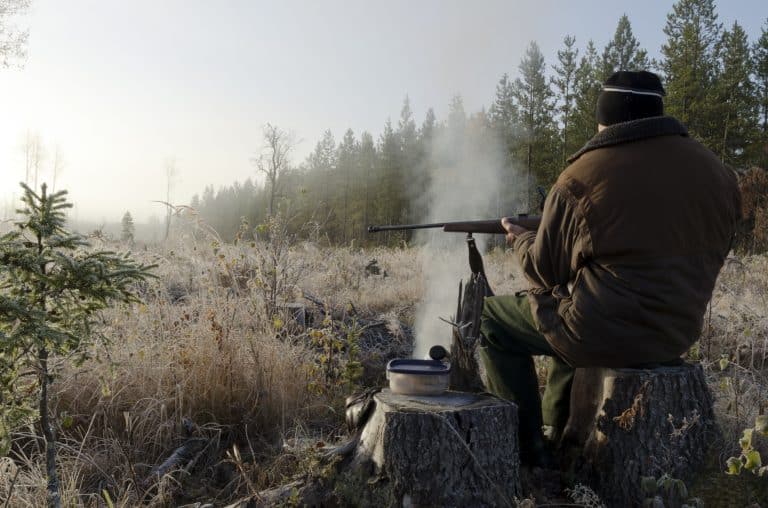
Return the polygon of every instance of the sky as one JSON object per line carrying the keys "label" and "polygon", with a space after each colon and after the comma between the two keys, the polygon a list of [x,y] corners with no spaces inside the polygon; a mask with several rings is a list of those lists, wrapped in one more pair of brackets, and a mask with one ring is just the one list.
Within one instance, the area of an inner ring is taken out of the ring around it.
{"label": "sky", "polygon": [[[150,0],[34,0],[29,13],[17,21],[29,29],[28,57],[22,69],[0,69],[0,215],[24,176],[23,144],[27,133],[39,134],[49,154],[41,180],[49,180],[53,153],[58,146],[64,165],[56,187],[69,189],[77,219],[116,223],[127,209],[139,222],[164,213],[162,206],[151,202],[166,197],[166,166],[172,159],[177,169],[172,182],[171,202],[186,203],[207,185],[222,186],[257,175],[250,159],[260,148],[262,127],[268,122],[293,132],[297,141],[292,157],[294,165],[303,161],[327,128],[339,141],[348,127],[358,135],[366,129],[377,139],[387,118],[396,121],[406,94],[419,124],[430,106],[441,120],[453,95],[461,94],[468,112],[490,105],[498,79],[506,72],[514,76],[528,42],[536,40],[551,65],[565,35],[574,35],[580,48],[591,38],[601,50],[613,33],[620,15],[627,13],[639,42],[655,57],[664,40],[662,29],[673,1],[472,0],[369,1],[315,0],[248,1]],[[725,27],[738,20],[753,41],[768,18],[768,3],[760,0],[719,1],[718,14]]]}

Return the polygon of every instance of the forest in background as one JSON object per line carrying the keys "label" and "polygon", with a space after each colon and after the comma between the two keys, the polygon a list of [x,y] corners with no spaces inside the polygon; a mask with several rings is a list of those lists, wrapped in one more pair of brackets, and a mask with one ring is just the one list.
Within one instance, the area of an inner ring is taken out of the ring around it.
{"label": "forest in background", "polygon": [[[366,235],[366,225],[380,223],[406,223],[424,220],[430,205],[427,194],[433,173],[459,163],[463,145],[504,152],[497,196],[474,195],[471,188],[466,190],[466,199],[488,201],[488,211],[495,216],[536,210],[536,186],[549,187],[567,164],[567,157],[578,150],[596,131],[595,106],[602,81],[614,71],[648,69],[660,74],[666,90],[665,113],[681,120],[693,135],[737,171],[768,167],[768,19],[756,41],[751,41],[738,21],[725,28],[719,20],[714,0],[681,0],[674,5],[663,28],[666,38],[658,60],[651,58],[634,35],[629,17],[621,16],[612,37],[601,50],[592,39],[583,44],[567,35],[554,59],[546,59],[536,42],[531,42],[514,75],[501,75],[489,108],[467,113],[460,95],[452,99],[446,119],[437,119],[431,107],[423,120],[415,119],[407,95],[397,120],[387,119],[377,140],[368,132],[356,133],[349,129],[338,138],[328,129],[304,162],[292,164],[290,158],[295,142],[289,129],[269,124],[264,128],[263,150],[253,157],[255,178],[216,189],[210,185],[189,204],[225,240],[233,240],[243,220],[252,225],[262,224],[270,213],[281,213],[289,219],[293,234],[323,239],[332,244],[397,244],[406,238],[401,235]],[[436,152],[434,144],[439,137],[449,149]]]}

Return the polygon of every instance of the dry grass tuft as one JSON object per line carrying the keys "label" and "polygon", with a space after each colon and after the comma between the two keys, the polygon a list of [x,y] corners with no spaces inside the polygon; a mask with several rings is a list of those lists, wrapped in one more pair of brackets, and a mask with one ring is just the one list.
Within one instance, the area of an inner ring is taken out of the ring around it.
{"label": "dry grass tuft", "polygon": [[[106,494],[116,506],[166,506],[193,500],[210,500],[219,505],[281,482],[302,468],[302,453],[283,444],[335,437],[342,422],[342,399],[353,387],[353,379],[328,374],[328,352],[342,374],[359,344],[348,343],[360,334],[357,318],[373,324],[395,345],[403,348],[424,288],[416,249],[386,249],[322,248],[310,243],[296,244],[278,263],[286,278],[279,295],[279,303],[303,302],[316,319],[307,321],[310,330],[300,327],[288,311],[267,316],[264,298],[264,257],[259,244],[217,245],[209,239],[184,238],[170,245],[137,254],[159,265],[157,280],[143,286],[144,305],[118,307],[103,314],[101,332],[112,347],[95,347],[90,360],[80,367],[64,364],[55,388],[64,505],[104,506]],[[768,256],[755,256],[729,260],[719,280],[700,344],[689,356],[704,363],[717,401],[717,411],[726,436],[719,453],[724,460],[737,445],[736,438],[766,403],[768,348]],[[41,506],[45,499],[44,469],[34,427],[18,434],[12,457],[0,460],[0,500],[13,491],[10,506]],[[525,287],[512,256],[499,250],[486,255],[486,269],[493,288],[500,295]],[[156,480],[149,473],[191,435],[206,444],[192,468]],[[304,293],[325,304],[326,314],[300,296]],[[381,273],[372,276],[364,267],[375,258]],[[727,369],[720,371],[720,358],[729,359]],[[333,324],[336,314],[353,318]]]}

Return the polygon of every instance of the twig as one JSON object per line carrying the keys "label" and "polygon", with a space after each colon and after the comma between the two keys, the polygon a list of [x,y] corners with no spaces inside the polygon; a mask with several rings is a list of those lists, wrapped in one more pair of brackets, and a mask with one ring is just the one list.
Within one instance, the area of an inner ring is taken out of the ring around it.
{"label": "twig", "polygon": [[11,500],[17,479],[20,473],[20,469],[21,468],[17,467],[13,479],[12,479],[8,493],[8,496],[4,504],[4,508],[8,508],[10,505],[10,500]]}
{"label": "twig", "polygon": [[384,321],[376,321],[362,326],[360,330],[361,332],[369,329],[381,326],[385,326],[387,323]]}
{"label": "twig", "polygon": [[307,300],[324,309],[325,309],[326,305],[322,301],[308,293],[304,291],[303,293],[302,291],[302,296]]}

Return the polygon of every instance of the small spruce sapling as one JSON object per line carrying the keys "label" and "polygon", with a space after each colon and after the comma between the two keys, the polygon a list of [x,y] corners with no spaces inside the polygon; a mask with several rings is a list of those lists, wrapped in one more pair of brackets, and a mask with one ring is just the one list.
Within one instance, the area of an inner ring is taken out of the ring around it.
{"label": "small spruce sapling", "polygon": [[137,301],[134,284],[151,276],[152,265],[145,265],[132,260],[130,255],[90,249],[85,238],[66,230],[64,211],[72,206],[66,199],[66,190],[49,194],[44,183],[39,195],[23,183],[23,208],[17,211],[21,215],[12,231],[0,236],[0,456],[9,451],[11,430],[35,414],[32,398],[37,397],[37,408],[45,446],[49,506],[61,506],[56,466],[55,434],[50,412],[48,391],[61,359],[68,358],[83,361],[94,336],[93,325],[99,311],[119,302],[131,303]]}

